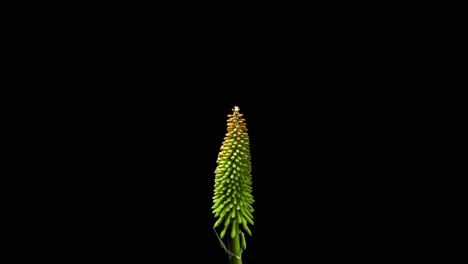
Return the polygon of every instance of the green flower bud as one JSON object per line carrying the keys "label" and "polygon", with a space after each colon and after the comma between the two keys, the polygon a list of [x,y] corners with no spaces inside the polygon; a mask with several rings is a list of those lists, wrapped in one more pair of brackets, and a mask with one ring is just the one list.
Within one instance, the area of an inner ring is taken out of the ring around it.
{"label": "green flower bud", "polygon": [[215,173],[215,188],[213,202],[213,213],[217,219],[214,225],[215,228],[223,224],[224,227],[220,235],[221,240],[225,235],[230,225],[232,238],[238,233],[242,233],[240,229],[241,225],[246,233],[253,235],[247,224],[253,225],[253,209],[252,205],[254,201],[252,194],[252,182],[249,146],[249,140],[245,120],[243,114],[239,113],[239,108],[235,107],[232,114],[228,115],[227,125],[227,132],[218,156],[218,164]]}

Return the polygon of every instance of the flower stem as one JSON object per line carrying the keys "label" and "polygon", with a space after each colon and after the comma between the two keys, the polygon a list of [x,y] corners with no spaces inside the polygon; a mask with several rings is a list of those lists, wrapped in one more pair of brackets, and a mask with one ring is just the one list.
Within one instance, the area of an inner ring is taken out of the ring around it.
{"label": "flower stem", "polygon": [[[231,224],[234,225],[235,231],[235,238],[229,237],[229,241],[230,240],[228,244],[229,250],[230,251],[235,255],[238,256],[241,254],[240,239],[239,228],[239,223],[236,221],[235,221]],[[230,262],[230,264],[242,264],[242,259],[240,258],[235,257],[231,257]]]}

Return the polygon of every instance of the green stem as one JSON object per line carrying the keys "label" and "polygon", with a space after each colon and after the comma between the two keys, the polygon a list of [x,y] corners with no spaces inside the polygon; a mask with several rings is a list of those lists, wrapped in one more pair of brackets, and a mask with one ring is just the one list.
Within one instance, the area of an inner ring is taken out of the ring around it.
{"label": "green stem", "polygon": [[[234,225],[235,230],[235,234],[236,234],[234,238],[229,237],[228,249],[234,254],[236,255],[240,255],[241,251],[240,243],[239,224],[237,221],[235,221],[231,224]],[[230,262],[230,264],[242,264],[242,260],[241,258],[239,259],[235,257],[231,257]]]}

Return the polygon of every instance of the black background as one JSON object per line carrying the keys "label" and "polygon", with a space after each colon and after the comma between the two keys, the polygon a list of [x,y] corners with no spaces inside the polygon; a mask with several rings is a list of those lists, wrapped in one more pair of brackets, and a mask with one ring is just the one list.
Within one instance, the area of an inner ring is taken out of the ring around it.
{"label": "black background", "polygon": [[214,219],[211,210],[215,163],[226,129],[226,117],[237,104],[246,117],[251,143],[255,226],[243,257],[245,262],[310,260],[466,260],[466,218],[463,214],[465,196],[459,169],[462,159],[457,154],[461,125],[459,95],[446,90],[449,80],[444,69],[433,70],[443,58],[427,44],[435,27],[416,19],[401,26],[391,19],[375,24],[376,19],[351,16],[350,20],[325,17],[296,21],[256,20],[241,26],[233,22],[218,26],[201,18],[195,23],[141,16],[140,21],[110,18],[99,13],[62,23],[63,17],[40,17],[41,23],[25,22],[20,37],[12,40],[9,93],[3,97],[6,152],[2,189],[4,213],[2,258],[21,260],[122,260],[227,262],[227,256],[219,245],[212,229]]}

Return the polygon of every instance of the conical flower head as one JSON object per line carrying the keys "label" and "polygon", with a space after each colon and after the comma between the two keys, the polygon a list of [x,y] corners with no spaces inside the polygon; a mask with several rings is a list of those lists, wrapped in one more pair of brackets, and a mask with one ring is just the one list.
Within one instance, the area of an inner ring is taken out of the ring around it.
{"label": "conical flower head", "polygon": [[232,109],[233,113],[228,115],[227,126],[227,133],[222,145],[217,161],[217,167],[215,171],[215,183],[213,212],[218,219],[214,225],[215,228],[223,224],[225,225],[219,237],[223,238],[227,230],[229,230],[233,239],[236,234],[236,223],[242,226],[245,231],[250,235],[252,234],[247,224],[253,225],[253,209],[252,204],[254,201],[252,194],[251,182],[251,162],[249,140],[245,121],[237,106]]}

